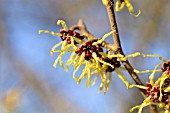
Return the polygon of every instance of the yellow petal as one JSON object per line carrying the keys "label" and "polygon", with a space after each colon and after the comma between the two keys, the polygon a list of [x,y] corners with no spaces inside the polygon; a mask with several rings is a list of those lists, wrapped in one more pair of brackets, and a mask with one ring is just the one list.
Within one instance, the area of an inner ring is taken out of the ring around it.
{"label": "yellow petal", "polygon": [[113,34],[113,32],[117,31],[115,30],[113,31],[112,31],[108,33],[105,34],[101,39],[96,42],[95,42],[91,45],[94,45],[101,44],[106,38],[112,34]]}
{"label": "yellow petal", "polygon": [[99,76],[99,74],[97,74],[93,82],[92,81],[92,86],[94,86]]}
{"label": "yellow petal", "polygon": [[90,65],[88,61],[86,61],[87,69],[87,78],[86,87],[88,87],[89,88],[91,80],[90,73]]}
{"label": "yellow petal", "polygon": [[73,78],[75,78],[75,74],[78,70],[80,66],[84,64],[83,60],[84,60],[85,55],[84,51],[79,58],[80,58],[78,63],[75,64],[74,67],[75,68],[73,74]]}
{"label": "yellow petal", "polygon": [[154,77],[156,70],[161,64],[157,64],[154,69],[150,76],[149,75],[150,82],[153,87],[154,84]]}
{"label": "yellow petal", "polygon": [[104,64],[113,68],[115,67],[109,63],[108,63],[104,61],[100,60],[98,61]]}
{"label": "yellow petal", "polygon": [[167,63],[169,62],[162,57],[157,54],[142,54],[144,58],[145,57],[157,57],[165,63]]}
{"label": "yellow petal", "polygon": [[60,65],[63,69],[64,67],[64,63],[63,65],[62,57],[60,57]]}
{"label": "yellow petal", "polygon": [[134,72],[138,74],[143,74],[153,72],[153,71],[158,72],[162,72],[162,70],[148,70],[140,71],[136,69],[134,69]]}
{"label": "yellow petal", "polygon": [[57,25],[62,25],[63,28],[66,32],[68,29],[68,28],[65,22],[66,21],[60,20],[58,20],[57,23]]}
{"label": "yellow petal", "polygon": [[124,58],[127,60],[129,58],[133,58],[140,55],[140,52],[135,52],[135,53],[128,55]]}
{"label": "yellow petal", "polygon": [[60,64],[62,67],[62,58],[65,53],[61,53],[54,62],[53,67],[55,67],[56,69],[59,59],[61,63]]}
{"label": "yellow petal", "polygon": [[73,61],[74,63],[74,58],[76,54],[77,53],[73,52],[67,62],[66,65],[65,71],[67,72],[68,70],[69,65],[70,66]]}
{"label": "yellow petal", "polygon": [[162,78],[166,77],[168,74],[168,72],[166,71],[164,72],[163,73],[163,74],[156,80],[154,86],[153,84],[153,88],[159,84],[161,82]]}
{"label": "yellow petal", "polygon": [[103,87],[103,83],[101,83],[99,88],[98,93],[100,93],[102,91]]}
{"label": "yellow petal", "polygon": [[112,73],[109,73],[109,76],[107,81],[107,85],[109,85],[112,80]]}
{"label": "yellow petal", "polygon": [[128,87],[131,88],[136,87],[142,89],[147,89],[147,87],[145,86],[133,84],[132,84]]}
{"label": "yellow petal", "polygon": [[102,0],[103,5],[107,6],[108,5],[110,1],[108,0]]}
{"label": "yellow petal", "polygon": [[39,30],[38,32],[39,34],[46,33],[51,34],[53,36],[60,36],[60,33],[56,33],[52,31],[44,30]]}
{"label": "yellow petal", "polygon": [[168,86],[164,91],[166,92],[170,92],[170,86]]}
{"label": "yellow petal", "polygon": [[115,8],[117,12],[119,12],[123,10],[125,5],[125,2],[122,2],[122,3],[118,0],[116,3],[116,8]]}
{"label": "yellow petal", "polygon": [[121,71],[116,68],[115,70],[118,76],[125,84],[128,89],[130,85],[130,84],[126,78],[125,78],[121,72]]}
{"label": "yellow petal", "polygon": [[85,67],[82,72],[82,73],[78,79],[77,84],[80,84],[81,80],[85,77],[87,68],[85,65]]}
{"label": "yellow petal", "polygon": [[162,101],[162,95],[163,97],[162,91],[162,87],[164,83],[164,82],[168,77],[169,79],[169,75],[164,77],[163,77],[160,82],[160,92],[159,101]]}
{"label": "yellow petal", "polygon": [[133,12],[130,12],[131,15],[137,18],[141,13],[141,11],[139,9],[137,14],[133,14]]}
{"label": "yellow petal", "polygon": [[59,42],[59,43],[53,46],[50,52],[51,55],[53,56],[54,55],[53,52],[56,48],[62,44],[64,42]]}
{"label": "yellow petal", "polygon": [[84,44],[86,42],[83,40],[81,40],[75,37],[72,37],[76,42],[80,44]]}

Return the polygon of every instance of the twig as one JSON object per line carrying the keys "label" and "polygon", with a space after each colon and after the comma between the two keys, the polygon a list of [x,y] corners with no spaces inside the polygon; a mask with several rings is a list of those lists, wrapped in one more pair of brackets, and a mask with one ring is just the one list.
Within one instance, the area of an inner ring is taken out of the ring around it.
{"label": "twig", "polygon": [[[113,31],[116,30],[116,32],[114,32],[113,37],[115,38],[113,38],[115,42],[114,41],[114,45],[108,43],[104,41],[102,44],[102,46],[115,52],[115,54],[121,54],[125,56],[125,54],[123,52],[121,45],[119,36],[117,27],[116,23],[112,23],[111,26],[111,27]],[[92,39],[99,39],[97,38],[88,31],[85,25],[82,20],[79,20],[77,25],[72,26],[70,29],[71,30],[79,30],[81,32],[85,35]],[[126,61],[122,61],[122,62],[126,69],[129,73],[133,79],[136,83],[138,85],[143,85],[141,81],[137,75],[133,70],[133,68],[127,59]],[[151,113],[157,113],[157,110],[156,106],[152,105],[149,106],[150,108]],[[146,91],[142,89],[138,89],[140,90],[143,97],[146,98],[145,92]],[[113,15],[114,19],[113,18],[111,19],[115,21],[113,22],[117,22],[115,20],[115,15]],[[113,9],[113,5],[112,3],[112,7]]]}
{"label": "twig", "polygon": [[[98,39],[98,38],[91,34],[87,29],[85,25],[82,20],[79,20],[77,25],[72,26],[70,29],[71,30],[78,30],[84,34],[84,35],[89,37],[89,38],[93,40],[94,39]],[[102,46],[113,51],[114,50],[115,50],[113,45],[108,43],[104,41],[103,43],[102,41]]]}
{"label": "twig", "polygon": [[[79,20],[78,24],[79,25],[75,25],[70,28],[70,30],[79,30],[80,31],[87,36],[88,36],[92,39],[99,39],[97,38],[89,32],[85,26],[85,24],[83,23],[79,24],[81,20]],[[128,61],[124,61],[123,63],[127,70],[129,71],[130,75],[132,75],[135,80],[136,84],[140,85],[144,85],[142,83],[135,72],[134,73],[133,68]],[[115,47],[117,46],[108,43],[104,41],[102,44],[102,46],[115,52],[117,49]],[[120,46],[119,51],[121,49],[120,53],[123,55],[125,54],[121,52],[123,52],[121,47]],[[142,91],[142,95],[146,96],[145,95],[145,90],[140,90]]]}
{"label": "twig", "polygon": [[[110,23],[110,24],[112,31],[117,31],[113,33],[114,47],[115,48],[114,53],[117,54],[121,54],[125,56],[125,55],[121,46],[121,42],[120,41],[118,29],[115,16],[114,9],[114,4],[113,0],[107,0],[110,1],[106,4],[105,4],[107,11]],[[122,62],[126,69],[129,73],[133,79],[136,83],[138,85],[143,85],[137,74],[133,71],[133,68],[127,59],[126,61],[124,61]],[[151,113],[157,113],[158,111],[157,112],[157,107],[153,105],[151,105],[150,107],[149,105]],[[145,94],[145,90],[139,89],[144,98],[146,97]]]}

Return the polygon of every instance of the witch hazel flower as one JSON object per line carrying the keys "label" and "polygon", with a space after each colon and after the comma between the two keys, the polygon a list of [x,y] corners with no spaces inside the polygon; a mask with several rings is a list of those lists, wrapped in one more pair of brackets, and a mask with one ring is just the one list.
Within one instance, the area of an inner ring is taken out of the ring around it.
{"label": "witch hazel flower", "polygon": [[101,54],[100,56],[99,52],[103,52],[103,48],[102,48],[101,44],[96,45],[92,45],[94,41],[95,42],[98,40],[96,39],[94,40],[88,41],[84,44],[80,46],[76,52],[79,56],[80,55],[84,52],[85,52],[85,58],[86,60],[90,60],[92,57],[94,52],[96,55],[98,56],[96,57],[101,57]]}
{"label": "witch hazel flower", "polygon": [[[119,70],[118,69],[121,65],[120,61],[117,60],[119,59],[115,57],[111,58],[105,57],[106,58],[102,57],[101,56],[100,60],[105,63],[100,63],[101,66],[98,71],[97,71],[100,76],[101,74],[101,79],[102,81],[99,88],[98,93],[100,93],[100,92],[104,87],[104,94],[106,94],[109,89],[108,87],[110,83],[112,80],[112,72],[114,72],[115,70]],[[95,80],[94,78],[93,85],[95,84]],[[102,70],[103,70],[103,72],[99,71]],[[109,65],[108,65],[106,64],[111,64]],[[111,65],[112,65],[113,66],[109,66]],[[121,76],[123,76],[122,74]]]}
{"label": "witch hazel flower", "polygon": [[[158,86],[154,86],[153,88],[152,84],[147,82],[146,85],[147,89],[146,90],[146,96],[151,98],[150,99],[150,100],[156,103],[162,102],[163,103],[166,105],[170,102],[169,101],[168,99],[170,95],[170,92],[166,92],[162,89],[160,92],[160,87]],[[162,92],[162,94],[159,93]]]}
{"label": "witch hazel flower", "polygon": [[[103,58],[102,53],[104,54],[103,51],[103,49],[100,43],[101,40],[96,39],[94,40],[89,40],[84,43],[85,44],[80,45],[77,51],[74,52],[77,54],[77,57],[73,58],[72,60],[70,59],[68,64],[69,66],[72,62],[74,67],[73,77],[77,82],[79,85],[81,81],[84,77],[88,77],[87,78],[86,86],[89,87],[91,82],[91,75],[96,74],[96,76],[92,84],[93,85],[94,85],[98,77],[100,76],[102,80],[102,85],[100,85],[99,92],[104,88],[104,93],[106,94],[108,90],[108,86],[111,80],[111,78],[107,70],[110,66],[113,70],[115,68],[114,65],[113,65],[108,62],[107,62],[106,58]],[[78,71],[79,67],[83,66],[85,63],[85,68],[83,69],[82,74],[78,77],[76,77],[76,72]],[[111,70],[110,73],[112,72]],[[106,80],[107,79],[108,79],[110,80]],[[111,58],[110,60],[112,60]],[[107,81],[107,83],[105,82]]]}
{"label": "witch hazel flower", "polygon": [[[86,81],[86,87],[90,87],[91,83],[94,86],[98,78],[101,78],[101,82],[98,93],[99,92],[103,90],[105,95],[108,91],[110,82],[111,84],[112,78],[112,73],[115,72],[118,76],[125,84],[128,88],[130,87],[130,83],[128,81],[121,72],[120,63],[121,61],[125,61],[129,58],[135,57],[140,55],[140,53],[138,52],[125,56],[118,54],[111,53],[109,49],[105,54],[103,45],[102,44],[106,38],[115,32],[116,31],[112,31],[108,33],[107,33],[100,39],[91,39],[87,36],[78,33],[68,28],[66,24],[63,20],[58,20],[56,25],[62,25],[63,29],[60,29],[60,32],[58,33],[46,30],[39,30],[39,34],[43,33],[47,33],[61,38],[61,42],[60,42],[53,46],[50,52],[52,56],[55,52],[59,52],[60,53],[54,62],[53,66],[56,68],[59,61],[61,67],[63,67],[66,72],[67,72],[70,66],[73,65],[74,69],[72,76],[75,81],[79,84],[80,84],[83,78],[87,78]],[[71,53],[69,58],[67,61],[65,66],[64,66],[62,57],[68,52]],[[82,72],[78,77],[76,73],[81,68],[79,67],[83,67]],[[61,49],[56,49],[61,45]]]}
{"label": "witch hazel flower", "polygon": [[110,66],[107,67],[106,72],[111,72],[115,71],[115,68],[119,68],[121,66],[120,61],[117,61],[119,60],[115,57],[114,57],[110,59],[106,57],[106,58],[101,57],[100,60],[104,61],[114,66],[114,68]]}
{"label": "witch hazel flower", "polygon": [[[135,110],[135,109],[139,109],[138,112],[139,113],[141,113],[143,108],[147,106],[153,104],[151,105],[156,105],[161,108],[163,108],[164,112],[165,113],[169,113],[170,111],[170,101],[169,103],[170,97],[170,86],[166,86],[164,85],[166,80],[169,79],[168,71],[163,72],[161,76],[155,81],[154,80],[154,76],[156,72],[160,72],[161,71],[156,69],[160,66],[161,66],[161,64],[157,64],[154,69],[155,70],[149,70],[141,72],[141,73],[145,73],[152,72],[149,77],[150,80],[151,81],[146,83],[146,86],[134,85],[131,87],[135,87],[133,86],[143,89],[147,90],[146,91],[146,98],[141,105],[138,105],[134,107],[129,111],[131,112]],[[153,55],[149,54],[147,55],[143,55],[146,57],[155,57],[155,56],[162,60],[162,61],[166,62],[163,58],[157,55]]]}
{"label": "witch hazel flower", "polygon": [[[39,34],[44,33],[46,33],[51,34],[51,35],[60,37],[62,41],[53,46],[50,52],[53,57],[53,54],[56,52],[60,52],[60,54],[55,61],[53,65],[55,68],[60,60],[60,66],[63,67],[64,67],[64,65],[62,59],[62,58],[66,52],[71,52],[75,51],[78,47],[76,46],[77,42],[75,41],[79,41],[79,42],[84,39],[84,36],[79,34],[79,33],[72,31],[74,30],[69,30],[66,24],[63,20],[58,20],[57,23],[57,25],[62,25],[63,29],[60,29],[60,33],[56,33],[52,31],[44,30],[39,30]],[[61,50],[56,50],[57,46],[58,47],[61,46]],[[70,49],[71,48],[73,49]]]}
{"label": "witch hazel flower", "polygon": [[141,13],[139,9],[137,14],[134,14],[134,10],[132,5],[130,1],[131,0],[117,0],[116,5],[116,11],[119,12],[121,12],[124,8],[126,4],[126,6],[130,14],[135,17],[138,17],[140,14]]}
{"label": "witch hazel flower", "polygon": [[170,76],[170,60],[167,61],[169,62],[165,62],[162,67],[161,69],[163,73],[164,72],[167,71]]}
{"label": "witch hazel flower", "polygon": [[131,108],[130,112],[134,111],[135,109],[139,109],[138,112],[139,113],[141,113],[143,108],[149,105],[155,105],[159,107],[159,108],[163,108],[163,113],[169,113],[170,111],[170,91],[167,90],[167,88],[161,88],[159,84],[157,85],[154,84],[153,86],[152,84],[147,82],[146,85],[147,86],[141,86],[140,88],[146,89],[146,98],[141,105],[138,105],[132,108]]}
{"label": "witch hazel flower", "polygon": [[[75,32],[72,30],[67,30],[67,31],[63,29],[60,29],[60,36],[62,40],[62,41],[66,41],[68,43],[66,44],[71,44],[71,38],[74,37],[79,38],[77,39],[83,40],[84,38],[84,36],[79,34],[80,33]],[[75,42],[74,40],[74,44],[77,44],[76,40]]]}
{"label": "witch hazel flower", "polygon": [[[58,62],[60,62],[60,66],[64,68],[64,66],[62,58],[66,52],[70,52],[71,53],[70,57],[67,61],[65,69],[65,71],[68,71],[69,66],[72,64],[74,67],[73,78],[77,81],[78,85],[84,77],[88,77],[87,78],[86,86],[89,87],[91,82],[91,75],[93,72],[91,71],[101,70],[99,71],[104,71],[106,70],[102,70],[104,66],[100,66],[100,63],[111,66],[113,67],[111,68],[115,68],[110,64],[99,59],[103,56],[98,53],[104,52],[102,47],[101,44],[105,39],[106,38],[114,32],[112,32],[108,33],[103,36],[102,39],[98,40],[99,39],[91,40],[85,40],[85,36],[78,33],[72,30],[69,30],[66,24],[63,20],[58,20],[57,25],[62,25],[63,29],[61,29],[59,33],[52,32],[47,30],[39,30],[39,34],[43,33],[47,33],[53,35],[53,36],[57,36],[61,38],[61,42],[57,43],[59,44],[54,45],[50,52],[51,52],[52,56],[55,52],[60,52],[53,65],[55,67],[57,66]],[[85,66],[80,76],[78,77],[76,77],[76,73],[81,66],[84,66],[85,64]],[[104,79],[107,79],[107,77],[102,77],[105,76],[102,72],[99,74],[101,75],[104,82]],[[61,46],[61,48],[60,50],[56,50],[57,46],[58,47]],[[87,36],[86,39],[88,39]],[[95,84],[95,82],[92,83]]]}

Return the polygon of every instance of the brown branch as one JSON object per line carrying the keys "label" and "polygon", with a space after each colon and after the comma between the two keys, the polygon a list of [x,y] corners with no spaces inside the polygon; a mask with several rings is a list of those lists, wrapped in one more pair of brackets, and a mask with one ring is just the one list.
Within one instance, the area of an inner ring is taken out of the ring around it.
{"label": "brown branch", "polygon": [[[121,54],[125,56],[125,55],[121,46],[121,44],[119,34],[117,25],[114,11],[114,4],[113,0],[109,0],[109,2],[106,6],[107,11],[110,23],[110,24],[112,31],[116,31],[113,34],[114,46],[115,50],[114,53],[117,54]],[[143,85],[137,74],[132,70],[134,70],[132,66],[131,65],[128,60],[126,61],[124,61],[122,62],[124,66],[131,76],[138,86],[139,85]],[[157,107],[153,105],[151,105],[150,108],[151,113],[157,113],[158,111],[157,112]],[[145,94],[145,90],[139,89],[144,98],[146,97]]]}
{"label": "brown branch", "polygon": [[[77,25],[72,26],[70,29],[71,30],[79,30],[81,32],[86,36],[93,40],[94,39],[98,39],[98,38],[91,34],[87,29],[85,25],[82,20],[79,20]],[[113,45],[108,43],[104,41],[103,43],[102,41],[102,46],[113,51],[114,50],[115,50]]]}
{"label": "brown branch", "polygon": [[[102,44],[102,46],[115,52],[115,54],[121,54],[125,56],[125,54],[124,54],[122,49],[120,40],[118,32],[118,29],[116,24],[115,17],[114,13],[110,15],[114,16],[113,17],[109,16],[111,24],[111,27],[114,32],[116,29],[116,33],[115,31],[113,35],[114,39],[113,37],[114,41],[114,45],[108,43],[104,41]],[[78,24],[71,27],[70,30],[78,30],[84,34],[86,36],[87,36],[93,40],[94,39],[99,39],[97,38],[88,31],[85,25],[82,20],[79,20]],[[143,85],[137,74],[132,70],[134,70],[132,66],[131,65],[128,60],[126,61],[122,61],[122,62],[126,69],[129,73],[133,79],[136,83],[136,84],[141,85]],[[153,105],[148,106],[150,107],[150,109],[151,113],[157,113],[157,107]],[[146,98],[145,92],[146,91],[142,89],[138,89],[140,90],[143,97]],[[110,8],[108,8],[109,12],[112,12],[110,10],[112,9]],[[115,23],[112,23],[113,19]],[[113,9],[113,5],[112,3],[112,7]]]}
{"label": "brown branch", "polygon": [[[81,31],[84,35],[88,36],[92,39],[99,39],[97,38],[89,32],[85,26],[85,25],[82,21],[83,20],[80,20],[79,19],[78,25],[75,25],[70,28],[70,30],[77,30]],[[127,70],[129,71],[130,75],[132,75],[135,80],[136,84],[140,85],[144,85],[142,83],[136,74],[133,70],[133,68],[128,61],[124,61],[123,63]],[[122,50],[121,46],[116,47],[118,46],[116,45],[117,46],[108,43],[104,41],[102,44],[102,46],[115,52],[119,47],[119,49],[121,54],[124,55],[123,51]],[[146,96],[145,95],[145,90],[140,90],[142,91],[142,95]],[[80,22],[80,21],[81,21],[81,25]]]}

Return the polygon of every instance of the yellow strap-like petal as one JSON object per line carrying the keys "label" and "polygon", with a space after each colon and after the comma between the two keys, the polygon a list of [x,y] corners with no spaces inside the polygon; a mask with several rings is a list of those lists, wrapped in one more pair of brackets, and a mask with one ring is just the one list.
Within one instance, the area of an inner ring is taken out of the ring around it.
{"label": "yellow strap-like petal", "polygon": [[66,40],[65,42],[64,40],[61,46],[61,50],[63,50],[63,49],[67,44]]}
{"label": "yellow strap-like petal", "polygon": [[104,64],[113,68],[115,67],[109,63],[108,63],[104,61],[100,60],[98,61]]}
{"label": "yellow strap-like petal", "polygon": [[73,78],[75,78],[75,74],[81,65],[85,63],[83,61],[85,56],[85,55],[84,51],[81,56],[77,58],[80,58],[78,63],[75,64],[74,67],[75,68],[73,74]]}
{"label": "yellow strap-like petal", "polygon": [[136,105],[138,106],[135,106],[128,111],[132,112],[136,109],[139,109],[140,105]]}
{"label": "yellow strap-like petal", "polygon": [[142,89],[148,89],[146,88],[148,87],[139,85],[133,84],[132,84],[128,87],[131,88],[136,87]]}
{"label": "yellow strap-like petal", "polygon": [[141,74],[150,73],[154,71],[157,72],[162,72],[162,70],[148,70],[140,71],[136,69],[134,69],[134,72],[138,74]]}
{"label": "yellow strap-like petal", "polygon": [[58,50],[50,51],[51,56],[52,55],[56,52],[75,52],[75,50],[69,49],[65,50]]}
{"label": "yellow strap-like petal", "polygon": [[101,39],[96,42],[95,42],[91,45],[94,45],[101,44],[106,38],[112,34],[113,34],[113,32],[117,31],[115,30],[113,31],[112,31],[108,33],[105,34]]}
{"label": "yellow strap-like petal", "polygon": [[122,2],[122,3],[118,0],[116,3],[116,8],[115,8],[117,12],[119,12],[123,10],[125,5],[125,2]]}
{"label": "yellow strap-like petal", "polygon": [[137,14],[133,14],[134,12],[134,10],[132,4],[128,1],[130,0],[124,0],[129,12],[132,16],[137,17],[140,15],[141,11],[139,9]]}
{"label": "yellow strap-like petal", "polygon": [[138,113],[142,113],[142,109],[147,106],[152,104],[152,102],[147,102],[149,103],[143,103],[140,105]]}
{"label": "yellow strap-like petal", "polygon": [[161,67],[161,64],[157,64],[154,69],[150,76],[149,75],[150,83],[153,87],[154,83],[154,77],[156,70],[160,65]]}
{"label": "yellow strap-like petal", "polygon": [[84,44],[86,42],[83,40],[81,40],[75,37],[72,37],[76,42],[80,44]]}
{"label": "yellow strap-like petal", "polygon": [[164,91],[166,92],[170,92],[170,86],[168,86]]}
{"label": "yellow strap-like petal", "polygon": [[140,105],[138,105],[134,107],[129,110],[131,112],[135,110],[135,109],[139,109],[138,112],[139,113],[141,113],[143,108],[149,105],[154,104],[153,102],[149,101],[146,102],[145,100],[147,99],[145,99],[143,103]]}
{"label": "yellow strap-like petal", "polygon": [[87,60],[86,62],[87,70],[87,78],[86,87],[88,87],[89,89],[91,80],[90,71],[90,64]]}
{"label": "yellow strap-like petal", "polygon": [[104,84],[102,83],[101,82],[98,92],[99,93],[102,91],[103,87]]}
{"label": "yellow strap-like petal", "polygon": [[128,81],[123,75],[120,70],[116,68],[115,70],[118,76],[125,84],[128,89],[130,85],[130,83]]}
{"label": "yellow strap-like petal", "polygon": [[[65,53],[61,53],[54,62],[53,67],[55,67],[56,69],[59,59],[61,63],[62,61],[62,59],[61,59]],[[62,66],[62,63],[59,64]]]}
{"label": "yellow strap-like petal", "polygon": [[163,78],[168,75],[167,71],[164,71],[166,72],[162,72],[164,73],[156,80],[154,86],[153,84],[153,88],[159,84],[161,82],[162,78]]}
{"label": "yellow strap-like petal", "polygon": [[87,72],[86,72],[88,68],[87,65],[86,65],[82,72],[82,73],[78,79],[77,82],[77,84],[80,84],[81,81],[85,76]]}
{"label": "yellow strap-like petal", "polygon": [[64,63],[63,65],[62,57],[60,57],[60,65],[63,69],[64,67]]}
{"label": "yellow strap-like petal", "polygon": [[99,52],[99,54],[110,59],[115,57],[119,58],[123,58],[124,56],[125,55],[118,54],[114,55],[116,54],[112,55],[110,55],[103,52]]}
{"label": "yellow strap-like petal", "polygon": [[107,83],[105,83],[104,95],[105,94],[107,93],[109,89],[109,85],[112,80],[112,73],[109,73],[108,76]]}
{"label": "yellow strap-like petal", "polygon": [[125,60],[125,62],[128,58],[132,58],[136,57],[140,55],[140,52],[135,52],[135,53],[128,55],[123,58],[120,58],[120,60]]}
{"label": "yellow strap-like petal", "polygon": [[73,61],[74,63],[74,58],[76,54],[77,53],[73,52],[67,62],[66,65],[65,71],[67,72],[69,67],[70,66]]}
{"label": "yellow strap-like petal", "polygon": [[39,30],[38,32],[39,34],[46,33],[51,34],[53,36],[61,36],[60,33],[56,33],[52,31],[44,30]]}
{"label": "yellow strap-like petal", "polygon": [[131,15],[137,18],[141,13],[141,11],[139,9],[137,14],[133,14],[133,12],[130,13]]}
{"label": "yellow strap-like petal", "polygon": [[111,83],[112,79],[112,73],[109,72],[107,83],[109,85]]}
{"label": "yellow strap-like petal", "polygon": [[169,62],[162,57],[157,54],[142,54],[144,58],[145,57],[157,57],[165,63],[167,63]]}
{"label": "yellow strap-like petal", "polygon": [[60,20],[58,20],[57,23],[57,25],[62,25],[63,28],[66,32],[68,29],[68,28],[65,22],[66,21]]}
{"label": "yellow strap-like petal", "polygon": [[99,76],[99,74],[97,74],[96,77],[95,76],[93,83],[92,81],[92,86],[94,86]]}
{"label": "yellow strap-like petal", "polygon": [[162,87],[164,83],[164,82],[168,77],[169,79],[169,75],[164,77],[163,77],[160,82],[160,92],[159,101],[162,101],[162,95],[163,97],[162,91]]}
{"label": "yellow strap-like petal", "polygon": [[110,1],[108,0],[102,0],[103,5],[107,6],[108,5]]}
{"label": "yellow strap-like petal", "polygon": [[53,46],[50,52],[50,53],[53,57],[54,53],[54,50],[59,46],[62,44],[63,44],[63,42],[59,42],[59,43]]}

